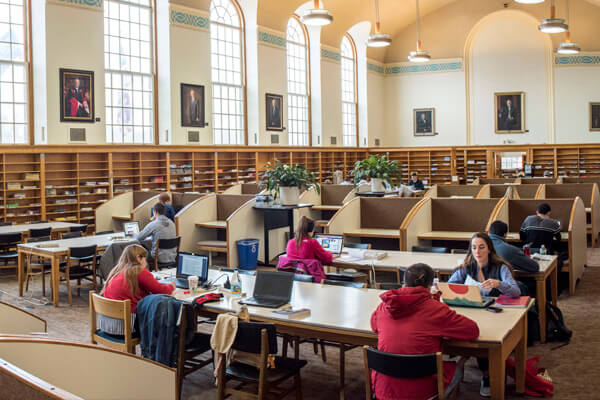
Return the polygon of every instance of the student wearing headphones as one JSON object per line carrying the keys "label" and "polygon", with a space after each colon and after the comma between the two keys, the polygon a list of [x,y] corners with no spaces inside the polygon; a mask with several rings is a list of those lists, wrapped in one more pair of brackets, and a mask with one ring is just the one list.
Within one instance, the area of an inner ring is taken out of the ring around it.
{"label": "student wearing headphones", "polygon": [[324,265],[331,264],[333,257],[332,253],[323,249],[319,242],[313,238],[314,234],[314,221],[304,216],[300,220],[300,221],[294,238],[288,241],[286,248],[287,258],[294,260],[304,260],[313,259],[317,260]]}

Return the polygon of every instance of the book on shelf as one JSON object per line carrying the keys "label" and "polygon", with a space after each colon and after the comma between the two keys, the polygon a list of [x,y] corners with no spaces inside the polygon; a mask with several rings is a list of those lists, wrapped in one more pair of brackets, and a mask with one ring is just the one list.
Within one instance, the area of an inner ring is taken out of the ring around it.
{"label": "book on shelf", "polygon": [[496,299],[496,304],[502,307],[509,308],[525,308],[529,302],[531,296],[521,296],[517,298],[511,298],[505,295],[501,295]]}
{"label": "book on shelf", "polygon": [[306,308],[294,309],[290,306],[291,307],[284,308],[277,310],[273,310],[272,313],[278,317],[290,319],[300,319],[308,317],[311,315],[310,309]]}

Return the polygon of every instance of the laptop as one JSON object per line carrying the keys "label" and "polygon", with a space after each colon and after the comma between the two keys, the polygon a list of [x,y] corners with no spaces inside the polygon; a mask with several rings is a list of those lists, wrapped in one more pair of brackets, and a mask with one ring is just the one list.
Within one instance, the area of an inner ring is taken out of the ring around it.
{"label": "laptop", "polygon": [[344,239],[343,235],[325,234],[316,234],[315,238],[320,244],[324,249],[330,252],[335,256],[339,256],[341,254],[343,247],[343,243]]}
{"label": "laptop", "polygon": [[188,276],[198,276],[199,280],[199,286],[206,282],[208,277],[208,257],[203,255],[197,255],[190,253],[182,253],[180,252],[178,256],[178,261],[176,273],[176,278],[174,279],[177,288],[185,289],[189,289]]}
{"label": "laptop", "polygon": [[455,284],[443,282],[439,282],[438,287],[442,293],[442,300],[448,305],[464,307],[485,308],[493,304],[496,298],[491,297],[482,297],[478,286],[472,285]]}
{"label": "laptop", "polygon": [[126,236],[133,236],[137,235],[140,231],[139,226],[139,222],[137,221],[133,221],[129,222],[124,222],[123,225],[123,229],[125,233]]}
{"label": "laptop", "polygon": [[239,302],[242,304],[270,308],[277,308],[290,302],[291,297],[294,277],[294,273],[258,270],[257,273],[254,288],[253,297]]}

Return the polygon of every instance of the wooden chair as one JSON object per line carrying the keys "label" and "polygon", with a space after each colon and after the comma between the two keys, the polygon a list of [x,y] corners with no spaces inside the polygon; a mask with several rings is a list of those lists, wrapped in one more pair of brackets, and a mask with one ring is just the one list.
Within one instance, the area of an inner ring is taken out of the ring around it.
{"label": "wooden chair", "polygon": [[72,232],[62,232],[60,235],[60,239],[68,239],[82,237],[82,232],[80,231],[76,231]]}
{"label": "wooden chair", "polygon": [[[76,247],[69,248],[69,253],[65,267],[60,269],[60,275],[61,283],[66,284],[67,288],[69,305],[72,305],[72,296],[71,289],[76,288],[79,297],[81,287],[92,287],[97,291],[97,277],[96,270],[97,262],[96,258],[97,246],[92,244],[92,246]],[[77,285],[71,285],[71,280],[77,280]],[[80,281],[87,280],[92,282],[83,284]]]}
{"label": "wooden chair", "polygon": [[400,283],[377,283],[376,286],[377,289],[382,290],[389,290],[398,289],[402,287],[402,284]]}
{"label": "wooden chair", "polygon": [[72,226],[69,228],[69,232],[81,232],[83,236],[84,235],[85,235],[88,225],[86,224],[84,224],[80,226]]}
{"label": "wooden chair", "polygon": [[[195,332],[193,339],[186,344],[188,324],[187,313],[193,313],[189,305],[184,304],[181,309],[181,313],[179,329],[179,339],[177,365],[178,398],[181,398],[183,379],[190,374],[213,362],[213,353],[211,349],[210,340],[211,336],[200,332]],[[197,357],[211,350],[211,356],[201,359]]]}
{"label": "wooden chair", "polygon": [[[36,256],[28,255],[26,262],[27,266],[26,273],[26,286],[25,290],[28,291],[29,283],[30,278],[37,276],[41,276],[42,280],[42,293],[44,297],[46,295],[45,288],[45,274],[51,274],[51,264],[47,261],[40,257]],[[40,242],[47,241],[51,240],[49,235],[44,237],[30,237],[27,239],[27,243]]]}
{"label": "wooden chair", "polygon": [[[22,241],[22,233],[8,233],[6,234],[0,234],[0,260],[4,261],[4,266],[1,268],[12,268],[16,267],[18,257],[17,248],[17,244]],[[9,261],[14,261],[15,265],[8,266]]]}
{"label": "wooden chair", "polygon": [[[129,299],[123,301],[108,299],[98,294],[94,291],[89,292],[90,322],[91,344],[100,344],[113,349],[128,353],[135,354],[135,348],[140,342],[140,336],[133,336],[132,330],[131,303]],[[100,315],[122,321],[123,327],[123,335],[117,335],[109,334],[97,328],[97,316]]]}
{"label": "wooden chair", "polygon": [[46,237],[50,237],[51,235],[52,228],[48,227],[50,228],[34,229],[29,229],[29,237],[31,238]]}
{"label": "wooden chair", "polygon": [[112,230],[105,230],[107,231],[96,232],[95,235],[98,235],[111,234],[115,232]]}
{"label": "wooden chair", "polygon": [[181,237],[177,237],[172,239],[158,239],[156,242],[154,252],[154,270],[157,271],[164,268],[176,268],[177,264],[177,257],[174,262],[166,263],[159,263],[158,259],[161,248],[163,250],[176,248],[177,255],[179,254],[179,250],[181,239]]}
{"label": "wooden chair", "polygon": [[[277,354],[277,343],[275,326],[273,324],[239,321],[238,330],[232,348],[238,351],[254,354],[258,356],[258,362],[256,366],[234,361],[226,367],[226,363],[220,363],[217,370],[218,382],[218,399],[221,400],[230,395],[260,400],[267,399],[282,399],[295,390],[297,400],[302,398],[300,370],[306,365],[307,361],[277,356],[274,357],[274,368],[267,368],[267,362],[270,355]],[[278,386],[293,377],[293,386],[285,389]],[[248,385],[257,386],[257,390],[251,392],[242,390]],[[227,386],[228,381],[237,381],[241,384],[233,388]],[[222,358],[227,355],[221,354]]]}
{"label": "wooden chair", "polygon": [[30,223],[32,224],[38,224],[47,223],[50,221],[46,220],[42,220],[38,221],[34,221]]}
{"label": "wooden chair", "polygon": [[383,352],[368,346],[364,346],[363,349],[366,399],[373,399],[372,391],[371,370],[390,377],[408,379],[415,379],[437,375],[437,384],[438,394],[436,398],[440,400],[444,400],[453,394],[457,390],[463,374],[456,374],[448,387],[444,390],[443,361],[441,352],[419,355],[407,355],[395,354]]}
{"label": "wooden chair", "polygon": [[367,250],[371,249],[371,243],[344,243],[344,247],[349,248],[358,249],[362,249]]}
{"label": "wooden chair", "polygon": [[418,246],[412,246],[412,251],[415,252],[439,253],[448,253],[448,248],[444,247],[438,247]]}

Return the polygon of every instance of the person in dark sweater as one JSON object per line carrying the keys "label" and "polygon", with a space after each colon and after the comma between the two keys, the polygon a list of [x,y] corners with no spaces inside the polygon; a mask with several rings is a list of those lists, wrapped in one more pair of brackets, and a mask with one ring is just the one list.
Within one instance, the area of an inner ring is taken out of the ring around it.
{"label": "person in dark sweater", "polygon": [[543,244],[550,252],[554,250],[558,250],[558,244],[553,243],[555,239],[559,244],[562,236],[560,235],[561,229],[560,222],[551,218],[551,206],[545,202],[538,205],[535,215],[531,215],[525,218],[520,229],[520,239],[525,243],[529,243],[534,248],[540,248]]}
{"label": "person in dark sweater", "polygon": [[410,180],[408,184],[408,186],[413,188],[413,190],[420,191],[420,190],[424,190],[424,185],[422,181],[418,178],[417,172],[413,172],[411,175]]}
{"label": "person in dark sweater", "polygon": [[539,271],[539,264],[534,260],[525,255],[525,253],[519,248],[510,244],[505,241],[505,236],[508,231],[508,226],[505,222],[497,220],[490,225],[489,232],[489,236],[496,250],[497,254],[508,262],[514,269],[526,272],[534,273]]}

